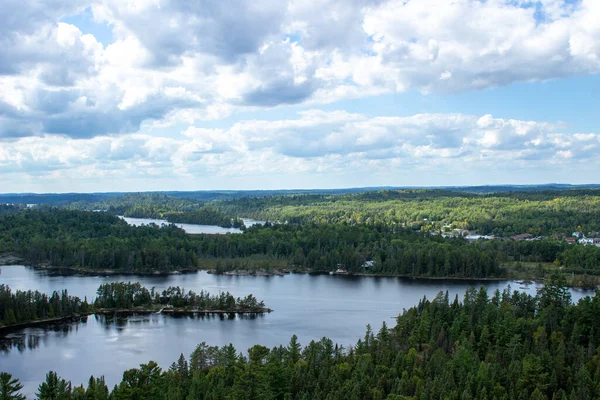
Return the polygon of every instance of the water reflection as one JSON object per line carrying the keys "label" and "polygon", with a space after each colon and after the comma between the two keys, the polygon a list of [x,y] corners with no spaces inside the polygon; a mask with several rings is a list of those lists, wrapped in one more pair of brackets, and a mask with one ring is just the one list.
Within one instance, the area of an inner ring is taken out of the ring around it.
{"label": "water reflection", "polygon": [[79,331],[80,327],[88,322],[88,318],[92,318],[98,327],[102,328],[105,332],[123,333],[127,330],[138,330],[154,324],[163,325],[169,323],[163,319],[171,319],[184,324],[188,321],[216,321],[253,320],[264,318],[265,314],[238,314],[234,313],[222,314],[184,314],[164,315],[142,314],[131,312],[132,313],[94,314],[69,321],[58,323],[50,323],[13,331],[0,336],[0,352],[6,354],[14,350],[21,353],[27,350],[34,350],[46,344],[51,336],[53,340],[63,338]]}
{"label": "water reflection", "polygon": [[[384,320],[390,327],[394,325],[394,316],[416,304],[425,296],[432,300],[439,291],[448,291],[452,300],[457,294],[460,300],[468,287],[487,286],[489,296],[497,289],[502,291],[510,282],[477,282],[369,277],[291,274],[280,277],[218,276],[201,272],[192,274],[163,276],[51,276],[47,272],[21,266],[2,267],[0,281],[15,289],[29,289],[49,293],[67,288],[70,294],[91,300],[100,284],[117,281],[139,281],[142,285],[162,290],[169,286],[179,286],[197,292],[204,290],[216,294],[227,290],[237,297],[251,293],[276,311],[270,314],[256,315],[168,315],[164,314],[90,315],[87,320],[29,328],[0,337],[0,371],[6,371],[21,379],[30,393],[34,393],[48,371],[52,370],[76,384],[86,383],[91,375],[105,375],[110,387],[120,381],[123,371],[153,360],[166,369],[182,353],[188,357],[198,343],[205,341],[213,346],[233,345],[242,353],[257,343],[270,347],[287,344],[293,334],[297,335],[302,346],[326,336],[344,347],[352,346],[363,334],[368,323],[377,331]],[[523,290],[533,295],[540,286],[534,283]],[[574,301],[592,292],[572,291]],[[512,284],[515,289],[521,285]]]}

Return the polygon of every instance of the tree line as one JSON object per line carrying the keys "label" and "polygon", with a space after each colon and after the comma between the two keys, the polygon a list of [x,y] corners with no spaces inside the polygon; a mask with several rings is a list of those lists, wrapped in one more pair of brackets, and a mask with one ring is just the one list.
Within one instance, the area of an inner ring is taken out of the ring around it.
{"label": "tree line", "polygon": [[[449,298],[447,292],[438,294],[434,299],[424,299],[398,316],[395,327],[391,328],[384,323],[377,332],[368,325],[364,336],[353,346],[345,349],[326,338],[301,346],[295,335],[287,345],[270,348],[256,344],[243,355],[232,346],[214,347],[201,342],[187,359],[182,355],[165,370],[152,361],[124,372],[122,380],[110,390],[102,378],[91,378],[87,386],[74,387],[51,371],[36,393],[40,399],[230,399],[333,400],[482,399],[596,399],[600,395],[600,292],[572,304],[569,291],[559,277],[555,277],[534,296],[508,289],[488,294],[485,288],[467,290],[462,300]],[[3,379],[12,382],[12,388],[18,388],[19,382],[9,375]]]}
{"label": "tree line", "polygon": [[227,228],[234,227],[239,228],[243,227],[243,221],[238,218],[232,218],[225,214],[217,208],[190,198],[180,198],[163,194],[140,194],[127,194],[115,197],[110,197],[98,202],[91,202],[79,201],[68,204],[66,208],[75,210],[96,211],[101,210],[117,215],[134,218],[142,218],[163,219],[173,223],[183,223],[207,225],[215,225]]}
{"label": "tree line", "polygon": [[96,312],[100,309],[115,309],[158,308],[165,305],[186,309],[213,310],[232,312],[262,311],[267,310],[263,301],[259,301],[252,294],[236,298],[228,292],[222,292],[216,295],[212,295],[204,290],[197,294],[179,287],[169,287],[161,292],[143,287],[139,282],[114,282],[101,284],[97,290],[97,297],[89,303],[86,297],[82,300],[76,296],[70,296],[66,290],[59,292],[55,291],[50,295],[30,290],[25,291],[21,290],[12,291],[10,287],[4,284],[0,284],[0,327],[5,327],[17,324],[57,318],[69,317]]}
{"label": "tree line", "polygon": [[71,316],[76,314],[89,312],[90,306],[86,299],[82,300],[75,296],[70,296],[66,290],[59,292],[55,291],[50,295],[45,294],[38,291],[27,290],[27,291],[18,290],[13,292],[8,285],[0,284],[0,326],[8,326],[25,322]]}
{"label": "tree line", "polygon": [[586,233],[600,231],[600,189],[480,194],[443,190],[420,189],[386,190],[353,194],[329,195],[295,195],[254,198],[242,198],[212,203],[228,215],[239,215],[256,219],[303,224],[311,223],[342,224],[376,224],[395,225],[428,231],[460,229],[476,230],[479,234],[492,234],[504,237],[525,233],[548,236],[569,234],[576,230],[582,230]]}
{"label": "tree line", "polygon": [[217,295],[213,295],[203,290],[197,294],[191,290],[186,292],[183,288],[171,286],[161,292],[155,290],[155,288],[147,289],[138,282],[117,282],[101,284],[97,291],[97,296],[93,304],[97,308],[132,309],[136,307],[159,305],[171,305],[178,308],[197,308],[203,310],[246,311],[258,311],[266,308],[263,301],[258,301],[251,293],[243,298],[236,298],[228,292],[222,292]]}
{"label": "tree line", "polygon": [[[31,210],[0,216],[0,248],[5,252],[13,252],[34,264],[101,270],[106,269],[134,273],[195,269],[222,260],[247,260],[255,257],[312,271],[333,271],[340,267],[354,273],[367,272],[376,274],[481,278],[505,276],[504,263],[513,261],[554,262],[565,267],[565,272],[600,274],[600,249],[593,246],[569,245],[566,241],[549,238],[533,241],[494,240],[470,243],[460,238],[445,238],[406,228],[381,224],[270,224],[250,227],[242,234],[208,235],[189,235],[173,225],[161,227],[154,225],[135,227],[110,214],[49,208]],[[364,261],[374,261],[367,271]]]}

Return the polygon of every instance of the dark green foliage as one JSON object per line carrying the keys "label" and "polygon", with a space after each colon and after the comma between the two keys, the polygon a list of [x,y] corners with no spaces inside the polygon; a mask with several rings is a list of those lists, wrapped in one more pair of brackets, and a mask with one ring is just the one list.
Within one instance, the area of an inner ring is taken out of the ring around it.
{"label": "dark green foliage", "polygon": [[173,223],[184,223],[208,225],[217,225],[223,227],[240,227],[244,225],[240,219],[232,219],[216,208],[206,206],[202,203],[192,199],[174,197],[162,194],[128,194],[121,196],[108,198],[101,202],[95,203],[78,202],[72,203],[68,207],[72,209],[89,210],[104,210],[114,214],[135,218],[145,218],[164,219]]}
{"label": "dark green foliage", "polygon": [[265,308],[264,302],[258,300],[251,294],[243,298],[236,298],[228,292],[222,292],[218,295],[211,295],[203,290],[198,294],[192,291],[185,292],[181,287],[170,287],[160,293],[156,292],[153,287],[150,291],[138,282],[132,283],[119,282],[102,284],[97,291],[97,297],[94,302],[94,307],[101,308],[131,309],[135,307],[158,305],[169,305],[179,308],[196,308],[204,310],[243,311],[257,311]]}
{"label": "dark green foliage", "polygon": [[164,272],[189,268],[194,269],[206,263],[214,264],[215,260],[226,260],[225,266],[218,264],[221,269],[247,269],[243,264],[253,257],[260,257],[281,264],[319,271],[333,271],[340,265],[351,272],[365,272],[362,267],[366,260],[373,260],[375,265],[366,272],[378,274],[424,276],[471,277],[499,277],[505,274],[500,264],[507,261],[562,262],[568,272],[600,274],[600,247],[569,245],[565,241],[552,239],[529,241],[495,240],[469,243],[461,239],[444,238],[392,225],[378,224],[282,224],[250,227],[242,234],[212,235],[187,235],[184,231],[173,226],[159,227],[155,225],[138,227],[128,225],[117,217],[104,213],[73,211],[49,208],[23,211],[0,217],[0,245],[35,264],[129,272]]}
{"label": "dark green foliage", "polygon": [[5,326],[54,318],[71,317],[94,312],[98,309],[133,309],[137,307],[149,307],[165,305],[169,305],[179,308],[206,310],[217,310],[230,312],[264,311],[265,307],[264,301],[259,301],[251,294],[241,298],[236,298],[228,292],[222,292],[218,295],[211,295],[203,290],[198,294],[192,291],[187,292],[179,287],[170,287],[160,293],[156,292],[153,287],[150,291],[138,282],[132,283],[117,282],[102,284],[97,290],[97,297],[90,306],[85,298],[83,302],[77,297],[69,296],[65,289],[61,293],[55,292],[50,296],[36,291],[17,291],[13,293],[7,285],[0,284],[0,327]]}
{"label": "dark green foliage", "polygon": [[0,326],[5,325],[10,325],[27,322],[52,318],[65,317],[87,312],[89,307],[87,301],[82,301],[77,297],[69,296],[65,289],[61,293],[55,292],[51,296],[35,291],[25,291],[17,290],[14,294],[7,285],[0,284]]}
{"label": "dark green foliage", "polygon": [[25,400],[25,396],[18,392],[24,387],[19,383],[18,379],[13,378],[12,375],[1,371],[0,376],[0,400]]}
{"label": "dark green foliage", "polygon": [[46,382],[41,383],[38,388],[37,398],[41,400],[64,400],[71,399],[72,393],[71,383],[65,380],[60,378],[55,372],[51,371],[46,375]]}
{"label": "dark green foliage", "polygon": [[[125,372],[121,381],[110,394],[113,399],[349,399],[564,399],[594,399],[600,397],[600,292],[573,305],[560,278],[555,276],[549,285],[535,297],[507,290],[489,295],[485,289],[468,289],[461,303],[449,299],[447,293],[440,293],[433,300],[424,300],[398,317],[396,327],[390,329],[384,323],[377,333],[368,328],[364,338],[347,351],[326,338],[311,342],[302,349],[294,335],[288,346],[270,349],[257,345],[249,349],[247,355],[238,354],[233,346],[213,347],[201,342],[192,353],[188,362],[182,354],[165,372],[153,361]],[[48,379],[46,386],[57,386],[58,378]],[[107,390],[101,389],[102,397],[89,398],[106,399]]]}

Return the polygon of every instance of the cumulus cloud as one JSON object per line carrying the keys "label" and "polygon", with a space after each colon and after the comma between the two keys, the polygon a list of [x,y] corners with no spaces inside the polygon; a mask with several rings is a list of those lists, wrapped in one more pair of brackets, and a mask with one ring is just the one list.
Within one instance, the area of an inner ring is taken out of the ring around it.
{"label": "cumulus cloud", "polygon": [[[365,12],[363,25],[365,32],[373,38],[372,49],[382,71],[374,70],[376,74],[383,72],[386,81],[394,82],[400,88],[412,86],[424,91],[455,91],[484,88],[510,84],[516,81],[543,80],[583,73],[597,73],[600,68],[599,49],[600,31],[597,23],[591,21],[600,17],[600,7],[598,2],[593,0],[583,0],[576,6],[573,2],[557,1],[546,1],[537,3],[541,14],[536,7],[519,7],[518,3],[534,5],[530,3],[499,0],[488,1],[464,0],[450,2],[434,0],[406,1],[393,0]],[[362,79],[369,79],[368,73]]]}
{"label": "cumulus cloud", "polygon": [[[259,187],[275,176],[293,176],[300,173],[327,176],[368,176],[374,178],[392,175],[397,183],[408,182],[403,176],[418,176],[422,179],[455,173],[454,180],[471,170],[479,170],[494,174],[501,170],[558,173],[568,166],[600,168],[600,133],[565,134],[562,126],[550,123],[496,118],[490,115],[440,114],[419,114],[407,117],[372,117],[340,111],[309,110],[298,114],[297,118],[272,121],[260,120],[244,120],[221,130],[189,126],[176,138],[144,134],[129,134],[118,136],[101,136],[85,139],[66,139],[62,136],[26,137],[5,142],[0,147],[0,175],[5,179],[22,175],[31,178],[59,181],[69,179],[74,183],[86,179],[114,179],[118,180],[147,179],[170,181],[184,180],[190,184],[208,179],[219,181],[252,177]],[[294,186],[293,181],[286,181],[284,187]]]}
{"label": "cumulus cloud", "polygon": [[[451,93],[506,85],[520,81],[537,81],[600,72],[600,1],[543,0],[537,1],[491,0],[362,0],[350,2],[339,0],[236,1],[232,2],[157,0],[48,0],[6,0],[0,6],[0,111],[0,139],[59,133],[74,137],[135,133],[145,119],[164,124],[222,118],[234,112],[294,104],[316,104],[385,93],[416,90],[426,93]],[[96,21],[110,25],[115,41],[105,46],[73,25],[60,21],[89,7]],[[486,143],[494,143],[493,134],[489,134]]]}
{"label": "cumulus cloud", "polygon": [[94,12],[100,20],[106,21],[115,27],[115,32],[121,37],[126,38],[130,36],[136,37],[152,56],[151,63],[155,65],[178,63],[181,57],[189,54],[202,53],[212,54],[228,62],[234,62],[241,56],[257,52],[267,38],[279,31],[286,10],[282,3],[269,0],[248,1],[240,0],[223,2],[213,1],[202,1],[184,2],[176,0],[164,0],[160,1],[148,0],[123,1],[118,0],[104,0],[94,7]]}

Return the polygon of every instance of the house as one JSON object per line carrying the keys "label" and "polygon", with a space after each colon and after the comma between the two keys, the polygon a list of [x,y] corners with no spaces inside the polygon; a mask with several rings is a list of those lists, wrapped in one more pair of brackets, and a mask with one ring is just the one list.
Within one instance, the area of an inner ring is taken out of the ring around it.
{"label": "house", "polygon": [[329,274],[332,275],[348,275],[349,273],[347,269],[343,268],[343,265],[341,264],[337,264],[337,269],[334,271],[330,271]]}
{"label": "house", "polygon": [[584,236],[583,232],[579,231],[577,231],[572,233],[572,237],[580,238],[584,237]]}
{"label": "house", "polygon": [[513,236],[511,236],[511,239],[517,241],[530,239],[534,236],[533,235],[525,233],[526,234],[521,234]]}
{"label": "house", "polygon": [[374,265],[374,261],[366,261],[362,264],[362,268],[364,269],[368,269],[373,267]]}
{"label": "house", "polygon": [[574,244],[578,241],[573,237],[568,237],[564,239],[570,244]]}
{"label": "house", "polygon": [[594,244],[594,240],[590,238],[585,238],[585,237],[578,240],[578,243],[584,245],[589,245]]}

